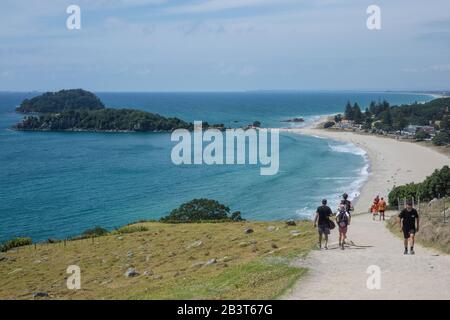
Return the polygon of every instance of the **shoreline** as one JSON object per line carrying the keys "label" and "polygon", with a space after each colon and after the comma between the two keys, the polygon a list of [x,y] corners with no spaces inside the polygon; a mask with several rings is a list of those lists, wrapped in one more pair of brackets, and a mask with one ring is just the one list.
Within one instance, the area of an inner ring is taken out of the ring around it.
{"label": "shoreline", "polygon": [[379,195],[387,200],[388,195],[393,187],[413,182],[421,182],[435,170],[449,164],[450,160],[448,156],[434,149],[415,143],[384,138],[372,135],[363,135],[351,132],[326,130],[318,127],[318,124],[324,122],[330,115],[325,115],[313,123],[302,128],[282,129],[284,132],[288,132],[332,140],[351,144],[365,151],[369,162],[368,175],[360,188],[360,193],[355,199],[351,199],[355,208],[355,213],[367,213],[372,202],[376,195]]}

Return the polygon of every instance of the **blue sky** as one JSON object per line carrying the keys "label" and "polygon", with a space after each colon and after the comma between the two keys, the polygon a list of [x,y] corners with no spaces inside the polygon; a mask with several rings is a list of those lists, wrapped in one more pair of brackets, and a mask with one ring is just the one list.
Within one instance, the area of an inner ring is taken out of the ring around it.
{"label": "blue sky", "polygon": [[[390,0],[183,0],[1,0],[0,8],[0,91],[57,90],[63,88],[83,88],[96,91],[196,91],[293,90],[450,90],[450,1]],[[66,30],[66,7],[71,4],[80,5],[82,12],[82,29],[78,31]],[[371,31],[366,28],[366,8],[372,4],[380,5],[382,17],[382,30]]]}

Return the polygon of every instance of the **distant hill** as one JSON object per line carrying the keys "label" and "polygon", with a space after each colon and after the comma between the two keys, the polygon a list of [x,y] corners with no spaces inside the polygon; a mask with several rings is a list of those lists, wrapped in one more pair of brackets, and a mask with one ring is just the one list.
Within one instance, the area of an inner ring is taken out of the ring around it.
{"label": "distant hill", "polygon": [[24,100],[16,110],[17,112],[26,113],[53,113],[79,109],[94,110],[104,109],[105,107],[99,98],[93,93],[80,89],[74,89],[72,90],[62,90],[58,92],[49,92],[33,98]]}

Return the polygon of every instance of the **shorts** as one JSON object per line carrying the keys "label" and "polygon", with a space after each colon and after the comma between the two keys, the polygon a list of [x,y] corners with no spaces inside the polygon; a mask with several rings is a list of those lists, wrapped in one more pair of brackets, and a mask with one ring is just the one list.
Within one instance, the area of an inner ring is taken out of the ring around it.
{"label": "shorts", "polygon": [[318,225],[318,232],[321,236],[323,234],[328,235],[330,234],[330,230],[328,225]]}
{"label": "shorts", "polygon": [[379,210],[379,213],[384,215],[385,214],[385,210]]}
{"label": "shorts", "polygon": [[339,233],[345,235],[346,235],[347,231],[347,227],[339,227]]}
{"label": "shorts", "polygon": [[410,235],[415,235],[416,231],[416,230],[414,227],[413,229],[409,228],[403,228],[404,239],[406,239],[410,238]]}

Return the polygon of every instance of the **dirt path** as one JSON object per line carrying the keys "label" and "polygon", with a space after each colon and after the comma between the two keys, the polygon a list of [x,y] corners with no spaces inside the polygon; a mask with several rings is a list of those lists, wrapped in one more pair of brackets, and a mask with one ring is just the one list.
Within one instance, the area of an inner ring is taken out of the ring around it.
{"label": "dirt path", "polygon": [[[349,246],[344,250],[340,250],[337,245],[338,237],[337,231],[333,229],[330,241],[329,250],[313,250],[305,260],[297,260],[294,264],[310,268],[309,274],[292,288],[282,299],[306,299],[450,299],[450,256],[428,249],[416,244],[415,249],[416,255],[403,255],[403,245],[402,240],[391,233],[382,222],[373,222],[368,213],[360,216],[355,216],[349,230],[348,237],[356,246]],[[370,265],[380,266],[381,272],[381,289],[368,290],[366,283],[370,275],[366,271]]]}

